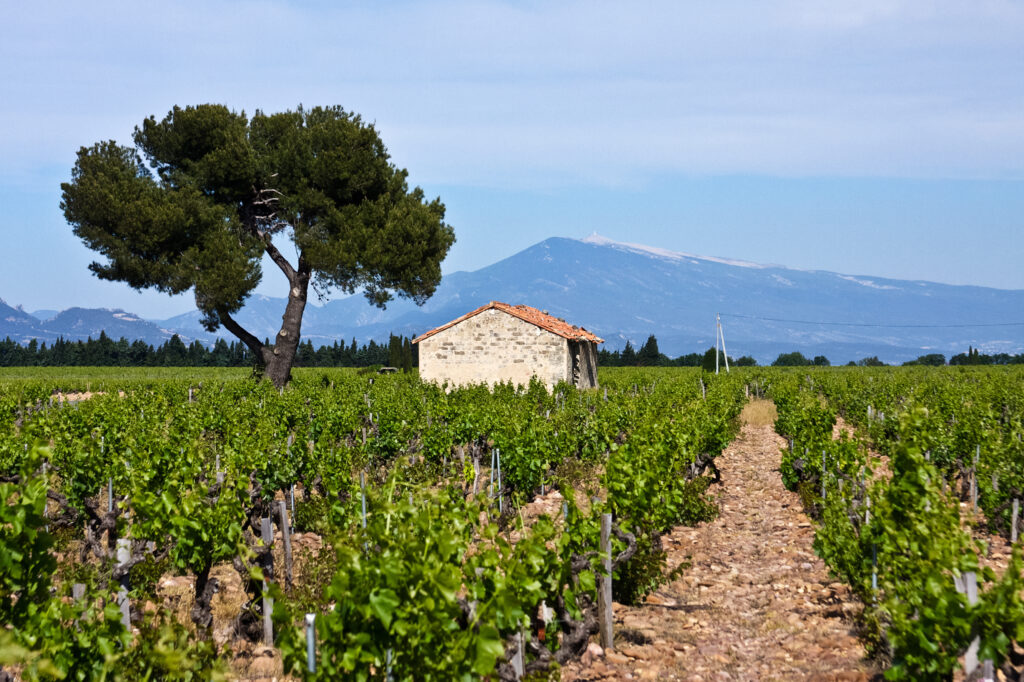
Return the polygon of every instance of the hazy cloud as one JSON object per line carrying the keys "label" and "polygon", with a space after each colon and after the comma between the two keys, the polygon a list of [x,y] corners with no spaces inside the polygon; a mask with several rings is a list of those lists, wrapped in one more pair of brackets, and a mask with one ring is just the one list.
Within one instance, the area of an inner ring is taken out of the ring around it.
{"label": "hazy cloud", "polygon": [[[68,178],[77,148],[108,138],[128,142],[134,126],[177,105],[219,101],[237,109],[277,111],[297,105],[340,104],[377,124],[397,163],[410,168],[411,180],[443,195],[459,236],[445,269],[474,269],[551,235],[584,236],[596,229],[611,237],[693,252],[846,272],[1020,287],[1024,137],[1024,3],[998,0],[883,1],[531,2],[450,0],[439,2],[119,2],[96,0],[89,2],[7,3],[0,35],[0,200],[6,209],[0,228],[13,235],[0,280],[0,295],[32,307],[117,305],[154,316],[188,310],[192,302],[97,280],[86,269],[95,256],[72,236],[59,211],[59,183]],[[278,295],[280,283],[270,268],[262,292]],[[52,276],[38,277],[43,256]]]}
{"label": "hazy cloud", "polygon": [[1024,5],[1010,2],[857,2],[710,3],[684,7],[675,2],[605,3],[519,3],[481,2],[304,4],[183,2],[145,8],[141,3],[22,5],[9,8],[0,55],[4,108],[0,111],[2,171],[8,177],[49,162],[69,163],[77,146],[110,137],[125,140],[143,116],[164,113],[173,105],[217,100],[238,108],[276,110],[298,104],[340,103],[378,123],[398,162],[409,166],[419,182],[479,184],[630,183],[652,172],[878,175],[917,177],[1021,177],[1024,154]]}

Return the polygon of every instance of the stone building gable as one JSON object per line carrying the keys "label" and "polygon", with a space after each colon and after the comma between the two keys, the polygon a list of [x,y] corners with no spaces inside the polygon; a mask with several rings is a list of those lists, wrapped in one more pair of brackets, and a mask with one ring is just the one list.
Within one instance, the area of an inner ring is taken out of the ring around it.
{"label": "stone building gable", "polygon": [[551,332],[569,340],[583,341],[598,344],[604,341],[584,328],[572,325],[562,319],[527,305],[511,305],[496,301],[492,301],[446,324],[429,331],[413,340],[414,344],[442,331],[459,324],[485,311],[492,310],[499,310],[530,323],[544,330]]}
{"label": "stone building gable", "polygon": [[570,381],[572,364],[567,339],[502,310],[493,307],[478,312],[424,335],[418,339],[420,375],[423,380],[456,385],[471,383],[493,384],[504,381],[527,385],[534,374],[550,389],[559,381]]}

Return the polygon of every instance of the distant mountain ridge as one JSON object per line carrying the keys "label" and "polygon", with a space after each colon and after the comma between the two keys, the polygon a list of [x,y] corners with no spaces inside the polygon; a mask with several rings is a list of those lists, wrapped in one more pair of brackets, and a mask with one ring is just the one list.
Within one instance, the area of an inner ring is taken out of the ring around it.
{"label": "distant mountain ridge", "polygon": [[[492,300],[530,304],[605,337],[607,349],[621,348],[627,340],[638,346],[654,333],[663,352],[672,356],[701,350],[714,345],[714,316],[721,312],[728,352],[734,356],[749,354],[766,363],[782,352],[797,350],[813,355],[824,354],[835,363],[874,355],[893,363],[928,353],[955,354],[973,346],[987,352],[1024,353],[1024,326],[978,326],[1024,322],[1024,292],[834,273],[702,256],[611,240],[595,235],[582,240],[550,238],[498,262],[472,272],[456,272],[445,277],[435,293],[421,308],[401,298],[380,311],[359,295],[307,307],[301,335],[316,346],[340,340],[385,340],[390,333],[416,336]],[[81,333],[103,327],[110,337],[163,338],[175,333],[210,344],[217,337],[234,339],[223,330],[213,336],[201,328],[197,311],[150,323],[120,311],[67,310],[45,323],[7,305],[0,309],[0,337],[30,338],[36,328]],[[261,339],[275,337],[286,300],[254,295],[236,317],[240,323]]]}
{"label": "distant mountain ridge", "polygon": [[115,340],[124,337],[131,340],[140,339],[154,345],[162,344],[178,332],[186,343],[192,342],[192,337],[173,330],[165,329],[153,322],[145,320],[131,313],[118,309],[92,309],[73,307],[60,312],[49,310],[37,311],[48,316],[45,320],[26,312],[19,307],[13,307],[0,300],[0,339],[8,337],[23,344],[34,339],[51,343],[62,337],[67,340],[75,341],[99,337],[102,331]]}

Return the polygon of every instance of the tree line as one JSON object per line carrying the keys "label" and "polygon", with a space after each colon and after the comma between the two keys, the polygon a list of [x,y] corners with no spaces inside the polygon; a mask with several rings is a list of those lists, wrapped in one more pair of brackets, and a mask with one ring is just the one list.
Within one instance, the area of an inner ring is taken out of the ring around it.
{"label": "tree line", "polygon": [[[715,367],[715,348],[709,348],[704,353],[695,352],[672,358],[659,351],[657,338],[652,334],[637,351],[628,340],[623,350],[608,351],[603,349],[598,351],[598,366],[618,367],[655,366],[701,367],[712,372]],[[730,356],[727,363],[731,366],[756,366],[757,362],[753,357],[743,356],[737,359]],[[723,369],[726,364],[726,354],[719,349],[719,364]]]}
{"label": "tree line", "polygon": [[[664,366],[701,367],[709,371],[715,370],[715,348],[709,348],[703,353],[690,353],[671,358],[659,352],[656,337],[652,334],[637,351],[628,340],[623,351],[599,350],[598,363],[602,366]],[[1014,354],[1001,353],[989,355],[984,354],[970,346],[968,352],[955,355],[949,359],[948,365],[1001,365],[1024,364],[1024,354]],[[783,367],[827,367],[833,365],[825,355],[818,355],[809,358],[797,351],[779,354],[770,366]],[[943,366],[947,364],[945,354],[931,353],[903,363],[905,365]],[[849,361],[846,366],[874,367],[888,365],[875,355],[854,361]],[[748,355],[736,359],[728,357],[729,366],[758,366],[756,360]],[[725,367],[725,353],[719,349],[719,366]]]}
{"label": "tree line", "polygon": [[[71,341],[61,338],[49,345],[34,339],[24,346],[8,337],[0,342],[0,367],[31,366],[114,366],[137,367],[153,366],[214,367],[251,367],[255,357],[244,343],[219,339],[209,348],[195,339],[188,345],[176,334],[157,347],[140,340],[130,341],[123,337],[115,341],[102,331],[97,339]],[[387,344],[379,344],[372,339],[360,346],[354,337],[349,345],[343,340],[315,348],[309,339],[297,345],[295,367],[365,367],[383,365],[407,371],[418,366],[418,352],[409,337],[391,334]],[[701,367],[708,371],[715,370],[715,348],[709,348],[703,353],[695,352],[672,358],[659,351],[657,338],[652,334],[638,350],[628,341],[622,351],[598,350],[598,365],[609,367],[659,366],[666,367]],[[968,351],[950,357],[948,365],[999,365],[1024,364],[1024,354],[984,354],[970,346]],[[798,351],[780,354],[770,366],[831,366],[829,359],[821,354],[810,359]],[[943,366],[947,364],[944,354],[931,353],[903,363],[907,365]],[[886,366],[876,355],[849,362],[848,366]],[[728,357],[729,366],[757,366],[757,362],[752,356]],[[719,366],[724,368],[726,361],[725,353],[719,349]]]}
{"label": "tree line", "polygon": [[[948,364],[952,366],[963,365],[1001,365],[1024,364],[1024,354],[1015,354],[1000,353],[991,355],[981,354],[979,350],[969,346],[968,352],[956,354],[950,358]],[[805,357],[801,352],[781,353],[776,360],[772,362],[772,366],[830,366],[829,358],[819,355],[812,359]],[[930,353],[902,363],[905,366],[943,366],[947,364],[945,355],[940,353]],[[877,367],[888,365],[876,356],[870,356],[860,360],[847,362],[847,366]]]}
{"label": "tree line", "polygon": [[[244,343],[219,339],[209,348],[195,339],[188,345],[176,334],[158,347],[141,340],[129,341],[123,337],[115,341],[101,331],[99,338],[72,341],[59,338],[51,344],[33,339],[23,346],[9,337],[0,342],[0,367],[48,366],[209,367],[251,367],[254,363],[254,355]],[[298,345],[295,366],[316,367],[361,367],[387,365],[407,371],[418,364],[415,349],[408,337],[391,335],[388,344],[379,344],[372,339],[360,346],[354,338],[347,346],[344,340],[315,348],[310,340]]]}
{"label": "tree line", "polygon": [[1007,365],[1024,364],[1024,353],[1018,354],[997,353],[989,355],[982,353],[977,349],[970,346],[968,352],[955,355],[949,359],[949,365]]}

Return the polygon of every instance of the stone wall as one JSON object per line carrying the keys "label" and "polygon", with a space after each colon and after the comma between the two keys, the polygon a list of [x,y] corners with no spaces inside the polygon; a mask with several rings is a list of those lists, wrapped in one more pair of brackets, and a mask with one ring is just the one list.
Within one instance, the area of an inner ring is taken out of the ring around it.
{"label": "stone wall", "polygon": [[572,364],[566,339],[499,310],[489,309],[419,342],[419,373],[422,380],[457,385],[473,383],[493,384],[504,381],[527,385],[534,374],[550,389],[559,381],[569,381]]}

